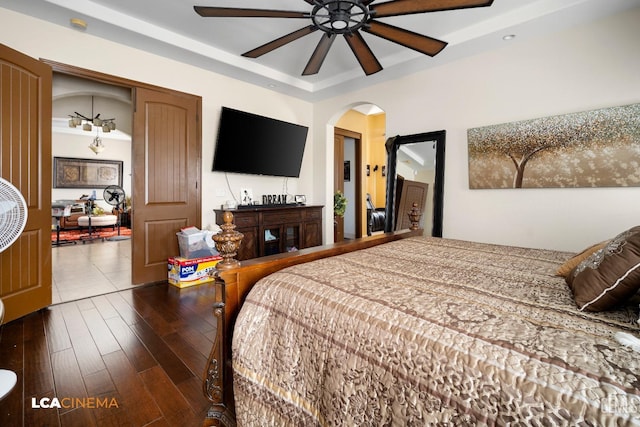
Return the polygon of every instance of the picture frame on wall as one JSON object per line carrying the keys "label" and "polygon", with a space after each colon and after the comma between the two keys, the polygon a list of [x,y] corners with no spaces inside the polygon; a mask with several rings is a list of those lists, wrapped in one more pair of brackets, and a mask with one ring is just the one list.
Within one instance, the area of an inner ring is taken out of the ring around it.
{"label": "picture frame on wall", "polygon": [[53,188],[105,188],[112,185],[122,186],[123,178],[123,161],[119,160],[106,160],[60,157],[54,157],[53,172]]}
{"label": "picture frame on wall", "polygon": [[580,188],[629,187],[640,187],[637,170],[640,162],[638,119],[640,115],[640,103],[632,104],[484,126],[467,129],[469,184],[470,189]]}

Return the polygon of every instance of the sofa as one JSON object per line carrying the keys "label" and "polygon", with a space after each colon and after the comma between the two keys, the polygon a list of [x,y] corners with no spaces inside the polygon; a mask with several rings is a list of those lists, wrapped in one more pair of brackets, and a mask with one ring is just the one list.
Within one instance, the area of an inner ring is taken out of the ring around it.
{"label": "sofa", "polygon": [[[86,215],[85,210],[85,203],[71,203],[70,216],[60,216],[60,230],[69,229],[75,229],[79,227],[78,220],[79,217]],[[53,204],[58,203],[58,204],[62,201],[57,201]]]}

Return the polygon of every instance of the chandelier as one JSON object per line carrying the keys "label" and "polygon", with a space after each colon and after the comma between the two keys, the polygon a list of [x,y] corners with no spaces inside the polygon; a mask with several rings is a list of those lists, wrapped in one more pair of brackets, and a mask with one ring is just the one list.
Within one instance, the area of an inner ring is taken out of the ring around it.
{"label": "chandelier", "polygon": [[100,130],[105,133],[108,133],[116,129],[115,118],[103,119],[100,117],[100,113],[94,115],[94,98],[92,95],[91,100],[91,117],[88,117],[77,112],[74,112],[74,115],[69,115],[70,118],[68,122],[70,128],[75,128],[80,125],[84,131],[92,131],[95,126],[96,135],[89,147],[96,155],[104,150],[105,148],[99,135]]}
{"label": "chandelier", "polygon": [[68,115],[72,118],[69,119],[69,127],[74,128],[81,126],[84,131],[92,131],[94,126],[100,128],[103,132],[107,133],[112,131],[116,129],[115,118],[105,119],[100,119],[100,113],[93,117],[94,118],[89,118],[77,112],[74,112],[74,115]]}

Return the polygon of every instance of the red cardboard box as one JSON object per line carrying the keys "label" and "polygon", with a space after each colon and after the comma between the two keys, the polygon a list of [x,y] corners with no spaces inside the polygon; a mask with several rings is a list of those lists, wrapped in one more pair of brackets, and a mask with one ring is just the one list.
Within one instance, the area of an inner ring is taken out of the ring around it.
{"label": "red cardboard box", "polygon": [[223,259],[220,255],[189,259],[181,257],[172,257],[168,259],[168,280],[170,284],[182,288],[195,285],[213,281],[214,279],[209,275],[213,271],[217,263]]}

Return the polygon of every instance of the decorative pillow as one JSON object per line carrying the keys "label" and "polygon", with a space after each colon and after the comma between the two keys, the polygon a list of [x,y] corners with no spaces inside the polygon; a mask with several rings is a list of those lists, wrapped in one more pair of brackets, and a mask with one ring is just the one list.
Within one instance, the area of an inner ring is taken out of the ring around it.
{"label": "decorative pillow", "polygon": [[583,251],[569,259],[558,268],[556,272],[556,275],[564,277],[567,277],[572,270],[584,260],[590,256],[597,251],[605,247],[610,241],[605,241],[593,245],[583,250]]}
{"label": "decorative pillow", "polygon": [[596,251],[574,268],[570,274],[565,278],[573,293],[575,301],[581,310],[592,311],[602,311],[610,309],[630,298],[640,289],[640,226],[636,226],[618,235],[603,248]]}

